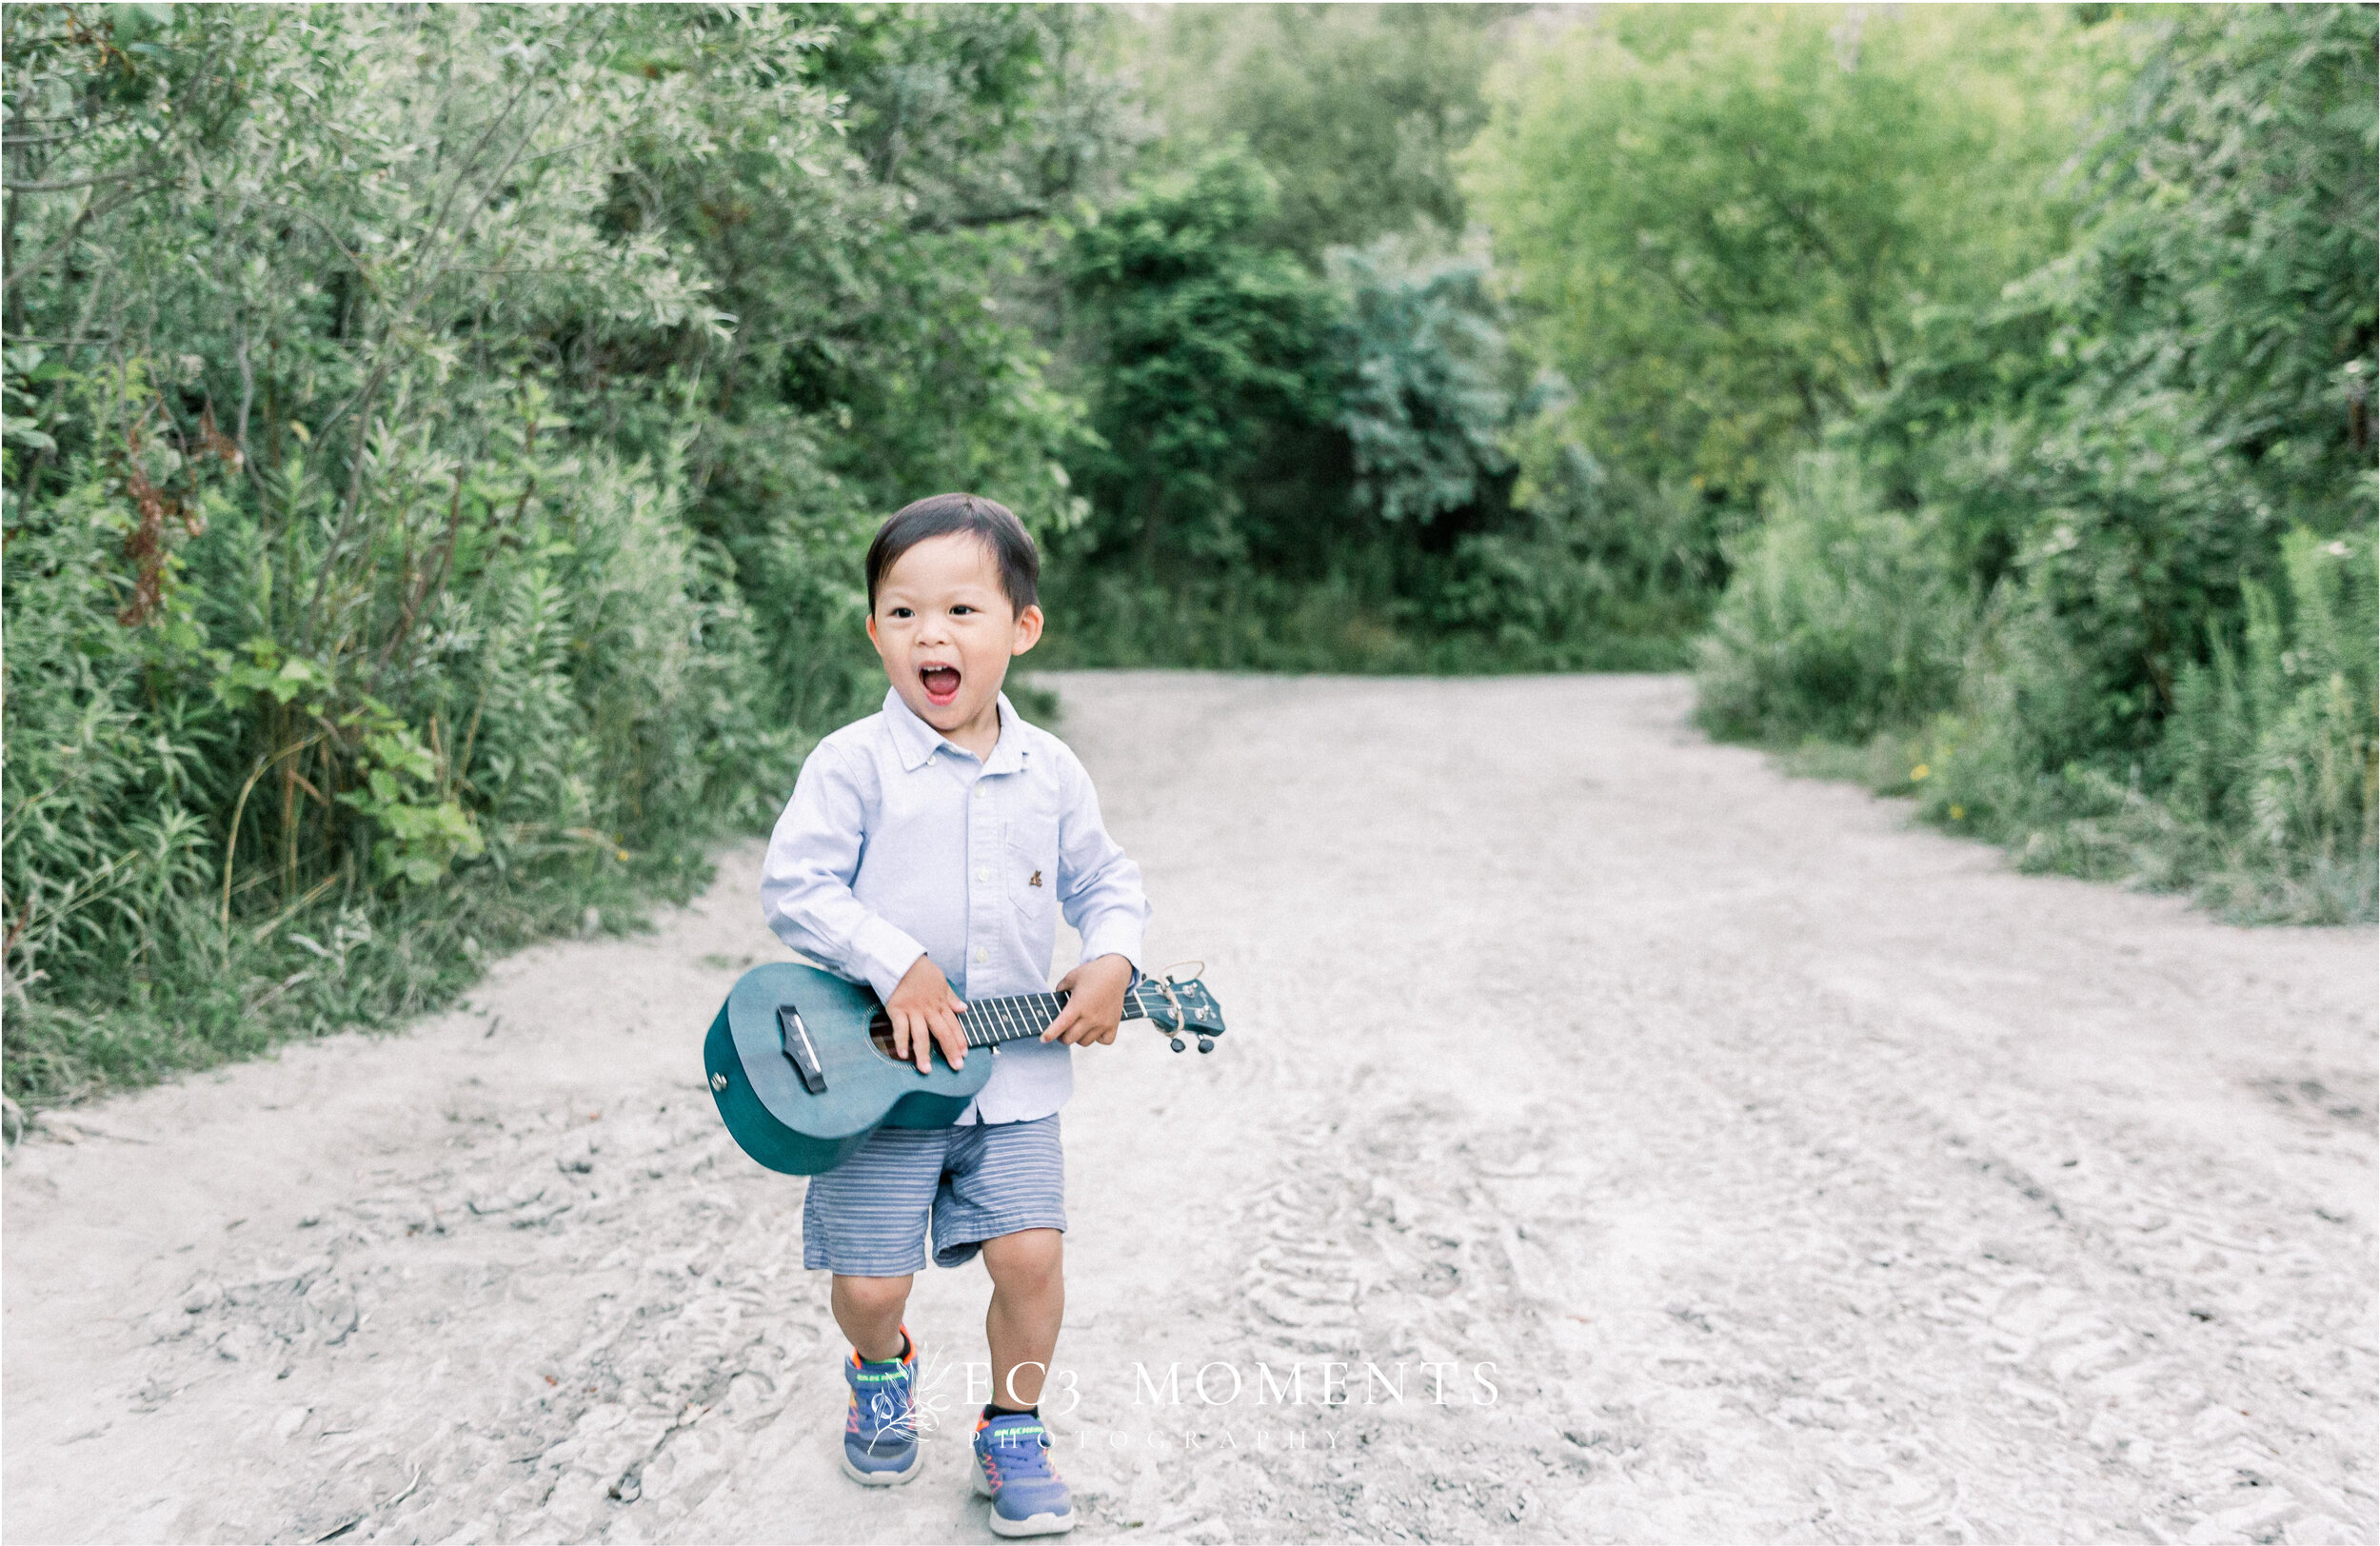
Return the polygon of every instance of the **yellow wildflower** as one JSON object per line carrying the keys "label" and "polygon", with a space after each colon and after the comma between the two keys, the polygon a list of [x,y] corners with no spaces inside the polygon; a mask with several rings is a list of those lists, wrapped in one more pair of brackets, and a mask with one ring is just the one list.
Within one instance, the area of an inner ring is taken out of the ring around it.
{"label": "yellow wildflower", "polygon": [[1913,783],[1924,781],[1930,775],[1931,769],[1929,764],[1921,763],[1914,767],[1910,773],[1910,778]]}

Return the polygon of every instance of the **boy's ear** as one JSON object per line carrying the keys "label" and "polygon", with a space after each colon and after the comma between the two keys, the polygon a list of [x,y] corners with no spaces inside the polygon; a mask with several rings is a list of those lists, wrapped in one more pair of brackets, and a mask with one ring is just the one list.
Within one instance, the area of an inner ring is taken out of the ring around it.
{"label": "boy's ear", "polygon": [[1029,605],[1017,615],[1011,651],[1012,656],[1019,656],[1030,650],[1038,642],[1043,631],[1044,614],[1037,605]]}

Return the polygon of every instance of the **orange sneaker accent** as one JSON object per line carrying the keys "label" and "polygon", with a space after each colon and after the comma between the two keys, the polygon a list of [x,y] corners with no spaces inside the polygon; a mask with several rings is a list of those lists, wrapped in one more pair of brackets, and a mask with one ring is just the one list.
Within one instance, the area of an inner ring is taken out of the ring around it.
{"label": "orange sneaker accent", "polygon": [[[905,1362],[915,1358],[918,1349],[916,1341],[907,1331],[905,1323],[902,1323],[898,1329],[908,1350],[907,1358],[880,1361]],[[855,1346],[851,1353],[851,1360],[854,1366],[862,1366],[864,1362]]]}

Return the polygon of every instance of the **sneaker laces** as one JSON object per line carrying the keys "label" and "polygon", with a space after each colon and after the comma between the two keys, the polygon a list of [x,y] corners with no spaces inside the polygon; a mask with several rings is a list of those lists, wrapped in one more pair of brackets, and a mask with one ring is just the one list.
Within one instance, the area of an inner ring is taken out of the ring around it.
{"label": "sneaker laces", "polygon": [[987,1454],[999,1463],[1002,1480],[1051,1478],[1055,1475],[1047,1455],[1049,1448],[1046,1432],[1036,1422],[1029,1431],[1029,1440],[1021,1442],[1001,1437],[1026,1428],[1022,1423],[1012,1423],[1003,1428],[996,1424],[986,1424],[984,1447]]}
{"label": "sneaker laces", "polygon": [[919,1410],[915,1396],[915,1371],[904,1364],[900,1366],[902,1372],[888,1378],[876,1388],[863,1393],[855,1389],[853,1396],[859,1420],[859,1435],[871,1448],[887,1439],[900,1444],[914,1441],[919,1434]]}
{"label": "sneaker laces", "polygon": [[901,1410],[888,1415],[880,1411],[870,1412],[867,1406],[890,1402],[892,1397],[880,1392],[862,1407],[862,1437],[872,1445],[884,1438],[904,1442],[915,1440],[920,1432],[918,1412],[914,1403],[903,1403]]}

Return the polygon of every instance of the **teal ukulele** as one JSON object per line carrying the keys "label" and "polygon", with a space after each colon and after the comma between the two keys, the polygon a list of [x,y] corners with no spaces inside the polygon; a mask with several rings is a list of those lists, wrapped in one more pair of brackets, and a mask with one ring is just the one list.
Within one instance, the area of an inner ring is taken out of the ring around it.
{"label": "teal ukulele", "polygon": [[[841,1165],[878,1127],[930,1128],[950,1126],[989,1079],[1001,1043],[1041,1036],[1057,1018],[1068,995],[1049,993],[975,1001],[958,1018],[968,1047],[987,1050],[957,1070],[934,1051],[927,1074],[893,1055],[891,1024],[874,992],[815,968],[783,961],[758,967],[741,977],[709,1030],[704,1050],[708,1086],[730,1134],[748,1156],[768,1169],[793,1175],[817,1175]],[[1192,1036],[1203,1054],[1225,1030],[1220,1006],[1194,976],[1182,981],[1143,979],[1127,991],[1122,1019],[1152,1021],[1180,1053]]]}

